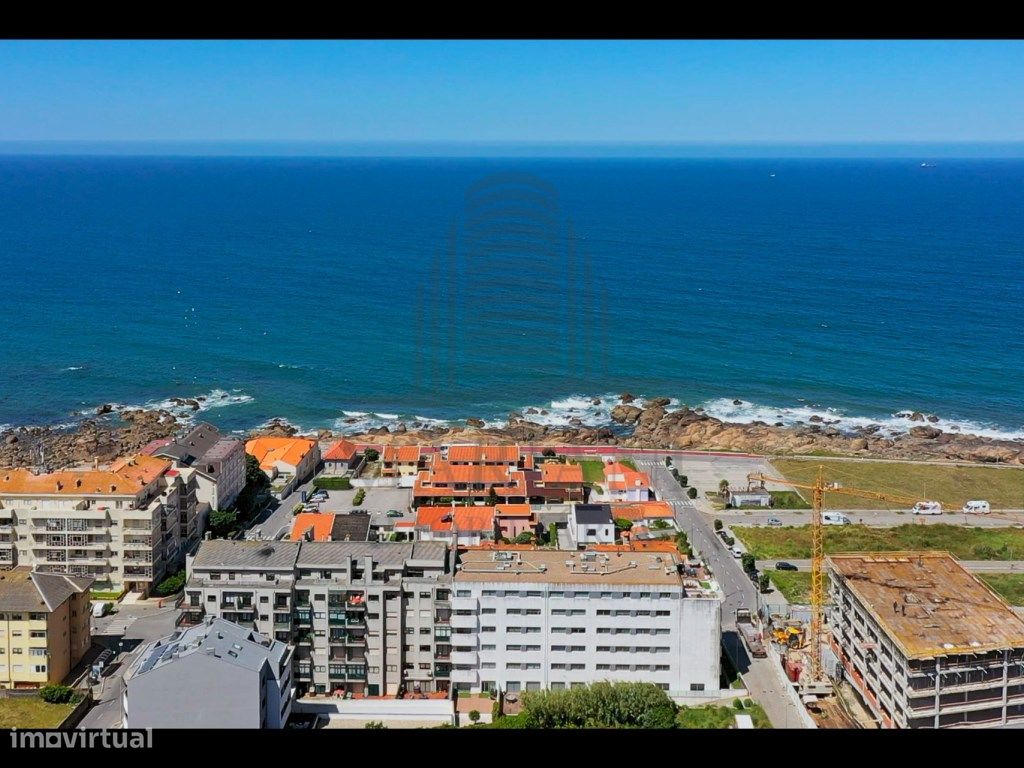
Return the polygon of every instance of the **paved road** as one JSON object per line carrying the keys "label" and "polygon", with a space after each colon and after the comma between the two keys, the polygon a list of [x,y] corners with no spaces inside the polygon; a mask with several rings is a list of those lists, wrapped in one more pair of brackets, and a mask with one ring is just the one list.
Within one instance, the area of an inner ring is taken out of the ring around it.
{"label": "paved road", "polygon": [[[914,515],[908,512],[901,513],[887,510],[839,509],[828,508],[828,512],[845,514],[853,523],[862,523],[869,526],[884,527],[912,524],[935,524],[962,525],[972,527],[1007,527],[1024,524],[1024,511],[1004,511],[987,515],[970,514]],[[766,525],[769,517],[777,518],[785,525],[806,525],[810,523],[810,510],[789,511],[767,508],[761,509],[727,510],[713,511],[713,516],[730,525]]]}
{"label": "paved road", "polygon": [[[960,561],[970,571],[980,573],[1019,573],[1024,574],[1024,560],[1014,561]],[[784,561],[796,566],[801,571],[810,571],[811,563],[809,559],[788,559]],[[780,559],[755,561],[757,570],[767,569],[772,570]]]}
{"label": "paved road", "polygon": [[117,613],[103,619],[94,619],[94,641],[117,652],[110,666],[110,671],[92,691],[96,702],[77,727],[84,729],[121,727],[121,700],[124,689],[123,675],[149,643],[173,632],[180,610],[173,607],[158,607],[151,604],[120,605]]}
{"label": "paved road", "polygon": [[636,459],[637,467],[649,473],[659,497],[673,505],[677,526],[686,533],[695,552],[712,570],[724,594],[724,601],[722,609],[723,648],[741,674],[745,685],[750,693],[764,708],[771,722],[777,727],[803,727],[802,714],[782,689],[782,682],[768,659],[751,659],[746,653],[735,627],[735,611],[740,608],[756,609],[756,595],[754,587],[740,566],[715,536],[707,516],[699,513],[695,504],[689,499],[664,465],[663,460]]}
{"label": "paved road", "polygon": [[286,526],[290,528],[293,519],[292,510],[302,499],[301,494],[304,490],[309,494],[313,489],[312,477],[304,483],[298,486],[287,496],[279,502],[272,502],[261,514],[257,515],[253,522],[249,525],[247,533],[252,533],[259,529],[262,539],[274,539],[279,531]]}

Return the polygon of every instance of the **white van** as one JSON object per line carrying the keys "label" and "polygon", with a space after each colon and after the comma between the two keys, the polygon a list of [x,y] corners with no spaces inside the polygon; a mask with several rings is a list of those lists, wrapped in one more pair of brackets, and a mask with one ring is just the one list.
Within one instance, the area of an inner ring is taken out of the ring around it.
{"label": "white van", "polygon": [[827,512],[822,514],[822,523],[825,525],[847,525],[851,524],[851,520],[845,515],[838,513],[829,513]]}
{"label": "white van", "polygon": [[966,514],[989,514],[991,510],[989,502],[982,500],[974,500],[970,501],[967,501],[962,510]]}
{"label": "white van", "polygon": [[916,515],[941,515],[943,510],[941,503],[934,501],[923,501],[915,504],[911,512]]}

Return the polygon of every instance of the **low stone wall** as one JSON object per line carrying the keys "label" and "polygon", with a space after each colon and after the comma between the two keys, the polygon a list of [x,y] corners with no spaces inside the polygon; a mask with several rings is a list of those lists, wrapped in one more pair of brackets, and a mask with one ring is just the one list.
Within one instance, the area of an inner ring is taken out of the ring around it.
{"label": "low stone wall", "polygon": [[366,721],[383,721],[394,720],[408,722],[421,722],[425,725],[446,723],[454,726],[455,720],[454,702],[448,699],[345,699],[325,698],[298,699],[293,706],[293,713],[317,714],[333,719],[340,719]]}

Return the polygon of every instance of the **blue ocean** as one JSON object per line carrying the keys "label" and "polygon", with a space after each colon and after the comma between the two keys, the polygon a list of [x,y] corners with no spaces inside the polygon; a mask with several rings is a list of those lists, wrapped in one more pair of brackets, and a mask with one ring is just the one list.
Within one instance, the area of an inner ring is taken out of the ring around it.
{"label": "blue ocean", "polygon": [[[894,429],[907,426],[904,410],[936,415],[940,426],[995,436],[1024,437],[1024,160],[799,160],[50,157],[0,157],[0,425],[72,424],[103,404],[168,407],[240,431],[279,416],[300,427],[354,431],[397,421],[431,423],[475,417],[496,423],[515,410],[544,423],[603,423],[619,392],[666,397],[732,420],[793,423],[821,413],[847,426],[875,423]],[[170,398],[200,398],[198,412]]]}

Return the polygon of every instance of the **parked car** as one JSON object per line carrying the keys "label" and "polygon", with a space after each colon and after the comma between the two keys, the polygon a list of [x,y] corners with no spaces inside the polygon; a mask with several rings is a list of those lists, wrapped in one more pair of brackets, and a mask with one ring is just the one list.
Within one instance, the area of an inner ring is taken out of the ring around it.
{"label": "parked car", "polygon": [[746,572],[752,583],[756,585],[758,582],[760,575],[759,571],[756,568]]}
{"label": "parked car", "polygon": [[991,510],[989,502],[982,500],[974,500],[970,501],[967,501],[962,510],[966,514],[989,514]]}
{"label": "parked car", "polygon": [[780,561],[775,564],[775,569],[781,571],[798,571],[797,566],[785,561]]}
{"label": "parked car", "polygon": [[847,516],[840,513],[824,513],[822,516],[822,523],[825,525],[847,525],[851,524],[851,520]]}
{"label": "parked car", "polygon": [[743,551],[737,546],[733,546],[730,551],[731,551],[734,558],[739,559],[743,556]]}
{"label": "parked car", "polygon": [[395,518],[396,517],[402,517],[404,516],[402,512],[398,510],[391,509],[386,512],[386,516]]}
{"label": "parked car", "polygon": [[783,524],[779,518],[775,517],[769,517],[767,521],[767,526],[782,526]]}
{"label": "parked car", "polygon": [[92,609],[92,616],[96,618],[103,617],[110,613],[113,607],[113,602],[98,602],[93,604]]}

